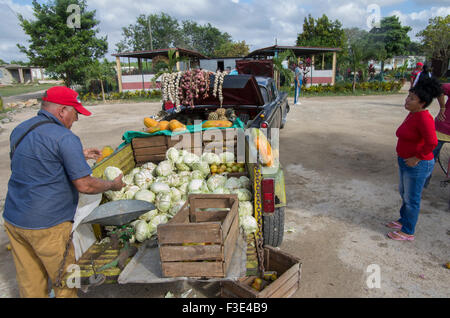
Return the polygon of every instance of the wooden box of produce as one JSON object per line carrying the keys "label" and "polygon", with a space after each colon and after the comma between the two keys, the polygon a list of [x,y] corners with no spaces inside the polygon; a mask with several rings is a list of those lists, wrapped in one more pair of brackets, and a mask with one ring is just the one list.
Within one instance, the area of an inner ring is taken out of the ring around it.
{"label": "wooden box of produce", "polygon": [[191,134],[189,133],[170,136],[163,135],[159,136],[152,136],[144,138],[132,138],[132,146],[137,167],[147,162],[152,162],[157,163],[166,159],[166,153],[169,148],[174,147],[179,150],[183,149],[200,156],[202,153],[202,143],[201,132]]}
{"label": "wooden box of produce", "polygon": [[[187,277],[204,278],[225,277],[229,268],[239,234],[238,200],[236,195],[195,194],[189,195],[188,200],[181,210],[167,223],[158,225],[157,231],[163,277]],[[204,210],[212,208],[216,209],[213,211]]]}
{"label": "wooden box of produce", "polygon": [[132,138],[132,146],[137,167],[147,162],[159,162],[165,160],[166,153],[169,148],[174,147],[179,150],[183,149],[199,156],[204,152],[211,152],[220,153],[224,151],[228,151],[236,153],[237,149],[237,129],[213,129],[191,133],[184,133],[172,136],[161,135],[159,136],[151,136],[144,138]]}
{"label": "wooden box of produce", "polygon": [[276,279],[274,280],[267,276],[262,281],[261,287],[255,285],[255,280],[259,277],[255,276],[244,277],[237,281],[221,281],[221,296],[224,298],[289,298],[299,289],[301,274],[301,264],[298,258],[267,245],[264,248],[264,266],[266,273],[271,272],[276,273]]}

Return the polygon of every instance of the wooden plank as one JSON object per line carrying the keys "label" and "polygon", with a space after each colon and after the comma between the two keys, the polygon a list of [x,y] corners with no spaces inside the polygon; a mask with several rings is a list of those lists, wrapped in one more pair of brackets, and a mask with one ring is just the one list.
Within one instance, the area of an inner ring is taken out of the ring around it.
{"label": "wooden plank", "polygon": [[149,162],[154,162],[156,163],[165,160],[165,154],[163,155],[149,155],[135,156],[135,160],[137,165]]}
{"label": "wooden plank", "polygon": [[222,262],[162,262],[162,272],[165,277],[224,277]]}
{"label": "wooden plank", "polygon": [[231,264],[233,255],[236,248],[236,243],[238,238],[239,232],[239,217],[235,215],[234,221],[230,229],[230,231],[224,240],[224,271],[226,275]]}
{"label": "wooden plank", "polygon": [[163,146],[167,146],[167,136],[163,135],[161,136],[153,136],[142,138],[134,138],[132,139],[132,143],[133,149],[150,147]]}
{"label": "wooden plank", "polygon": [[167,151],[167,146],[158,146],[154,147],[150,147],[140,148],[134,149],[134,152],[135,156],[152,155],[160,154],[164,154],[165,155]]}
{"label": "wooden plank", "polygon": [[[235,195],[236,197],[236,201],[235,199],[231,207],[230,211],[225,219],[222,224],[223,234],[224,235],[223,240],[225,240],[225,239],[228,234],[230,230],[230,228],[234,221],[237,216],[238,218],[238,204],[237,195]],[[228,199],[231,201],[234,199]]]}
{"label": "wooden plank", "polygon": [[234,295],[239,298],[256,298],[257,296],[257,292],[247,285],[240,283],[232,281],[224,281],[222,282],[221,283],[221,289],[226,290],[227,293]]}
{"label": "wooden plank", "polygon": [[222,251],[223,249],[221,245],[197,245],[193,246],[161,246],[160,251],[161,261],[165,262],[184,261],[211,260],[223,261]]}
{"label": "wooden plank", "polygon": [[223,221],[229,213],[229,211],[225,210],[221,210],[223,211],[198,211],[194,212],[196,222],[200,223],[201,222],[223,222]]}
{"label": "wooden plank", "polygon": [[194,207],[196,208],[191,211],[197,211],[197,209],[214,208],[231,208],[232,202],[234,201],[228,202],[231,200],[236,200],[237,202],[237,196],[236,194],[232,195],[219,195],[207,194],[205,195],[200,195],[200,198],[198,194],[194,196],[198,196],[193,198],[195,201]]}
{"label": "wooden plank", "polygon": [[[290,280],[298,281],[298,264],[295,266],[293,266],[288,270],[279,276],[277,280],[273,281],[270,285],[260,292],[260,297],[269,297],[279,289],[283,286],[290,283],[292,281]],[[280,275],[280,273],[277,274]]]}
{"label": "wooden plank", "polygon": [[216,222],[207,222],[209,223],[187,224],[160,224],[157,229],[158,233],[158,238],[160,245],[167,244],[190,243],[201,243],[206,242],[222,244],[222,232],[220,223]]}
{"label": "wooden plank", "polygon": [[[276,289],[275,289],[273,293],[268,296],[261,296],[259,297],[266,298],[264,297],[275,298],[282,298],[286,297],[287,292],[291,290],[291,289],[295,287],[298,289],[299,285],[298,283],[299,281],[298,273],[296,273],[292,278],[283,285]],[[267,288],[271,286],[270,284]]]}
{"label": "wooden plank", "polygon": [[187,201],[183,206],[172,219],[167,222],[166,224],[186,223],[189,223],[189,204]]}

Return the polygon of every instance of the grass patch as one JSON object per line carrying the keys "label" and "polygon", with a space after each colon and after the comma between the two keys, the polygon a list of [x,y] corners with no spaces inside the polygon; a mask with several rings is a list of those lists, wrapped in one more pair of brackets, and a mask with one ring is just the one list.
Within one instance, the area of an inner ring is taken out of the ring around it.
{"label": "grass patch", "polygon": [[[389,92],[383,91],[357,90],[353,93],[354,92],[319,92],[321,93],[315,92],[301,92],[300,97],[299,95],[300,98],[305,97],[323,97],[344,96],[358,96],[379,95],[388,95],[403,94],[402,92],[398,91],[387,91]],[[294,98],[294,93],[290,91],[288,96]]]}
{"label": "grass patch", "polygon": [[[157,102],[161,102],[161,97],[149,97],[151,98],[145,97],[128,97],[130,98],[114,99],[107,99],[105,104],[110,104],[115,103],[113,104],[122,103],[132,103]],[[83,105],[90,106],[100,105],[104,104],[102,100],[84,100],[86,101],[82,101]]]}
{"label": "grass patch", "polygon": [[55,86],[55,84],[27,84],[29,85],[23,84],[17,84],[15,85],[0,87],[0,95],[3,97],[7,97],[24,94],[27,93],[35,92],[43,90],[46,90],[51,87]]}

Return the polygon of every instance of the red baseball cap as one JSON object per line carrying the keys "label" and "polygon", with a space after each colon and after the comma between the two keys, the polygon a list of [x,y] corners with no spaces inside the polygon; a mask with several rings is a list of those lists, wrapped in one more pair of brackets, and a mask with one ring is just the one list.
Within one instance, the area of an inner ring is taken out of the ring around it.
{"label": "red baseball cap", "polygon": [[56,86],[51,88],[46,91],[42,100],[50,102],[57,104],[70,106],[74,107],[77,111],[79,113],[86,116],[90,116],[91,112],[84,108],[80,101],[78,97],[78,93],[70,88],[63,86]]}
{"label": "red baseball cap", "polygon": [[418,66],[422,66],[425,65],[421,62],[419,62],[415,65]]}

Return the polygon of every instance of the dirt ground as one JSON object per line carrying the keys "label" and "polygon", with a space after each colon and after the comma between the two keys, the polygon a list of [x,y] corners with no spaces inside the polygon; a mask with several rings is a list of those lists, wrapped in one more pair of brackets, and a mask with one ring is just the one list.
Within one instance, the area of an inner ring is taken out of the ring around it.
{"label": "dirt ground", "polygon": [[[414,242],[395,242],[385,237],[388,230],[383,224],[397,219],[401,201],[398,192],[398,175],[395,148],[396,142],[395,131],[407,114],[403,107],[406,93],[386,96],[302,98],[302,105],[292,106],[285,129],[280,132],[280,154],[285,173],[288,204],[286,211],[285,235],[281,249],[302,259],[301,286],[295,297],[450,297],[450,270],[444,268],[443,264],[450,261],[450,213],[448,209],[450,188],[440,188],[440,181],[444,176],[437,165],[430,186],[424,191],[421,211]],[[74,124],[73,130],[81,139],[85,147],[119,146],[124,131],[141,129],[143,116],[154,114],[160,107],[160,103],[148,104],[113,104],[87,107],[95,114]],[[79,297],[163,297],[169,290],[178,297],[186,290],[194,288],[189,297],[217,297],[219,284],[199,284],[173,283],[153,285],[104,285],[91,290],[86,294],[79,292]],[[28,110],[16,115],[14,122],[3,125],[4,130],[0,135],[0,198],[3,205],[10,173],[8,156],[10,131],[20,122],[34,115],[37,110]],[[2,228],[0,234],[0,297],[18,297],[12,253],[6,251],[7,237]],[[372,263],[379,267],[381,281],[380,288],[369,288],[367,281],[372,272],[367,270]],[[430,105],[430,111],[434,116],[438,111],[437,102]]]}

